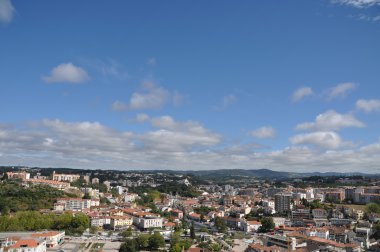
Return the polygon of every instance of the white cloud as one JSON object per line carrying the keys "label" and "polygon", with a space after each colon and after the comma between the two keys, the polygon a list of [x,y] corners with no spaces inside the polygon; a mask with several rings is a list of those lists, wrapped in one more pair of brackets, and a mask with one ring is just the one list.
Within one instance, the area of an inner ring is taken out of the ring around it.
{"label": "white cloud", "polygon": [[90,78],[86,71],[80,67],[76,66],[71,63],[63,63],[52,69],[52,70],[49,76],[45,76],[44,75],[43,80],[48,83],[54,83],[63,82],[76,84],[84,82],[90,79]]}
{"label": "white cloud", "polygon": [[307,96],[313,95],[314,92],[313,92],[312,88],[308,87],[302,87],[293,92],[292,98],[293,102],[296,102],[302,99]]}
{"label": "white cloud", "polygon": [[357,84],[348,82],[346,83],[342,83],[335,86],[327,90],[326,93],[328,99],[332,99],[340,97],[345,97],[349,91],[350,91],[354,90],[357,86]]}
{"label": "white cloud", "polygon": [[[298,145],[276,150],[264,151],[260,148],[258,152],[255,146],[246,146],[242,143],[230,145],[223,142],[221,136],[203,126],[199,122],[179,121],[165,116],[156,118],[154,130],[143,132],[133,132],[113,129],[96,122],[67,122],[59,120],[46,120],[14,126],[0,126],[0,143],[1,162],[5,164],[17,164],[29,166],[86,168],[93,169],[221,169],[229,168],[252,169],[265,168],[298,172],[325,171],[348,172],[357,171],[375,173],[380,173],[380,141],[364,146],[356,147],[349,143],[344,142],[335,132],[324,132],[318,136],[298,137],[293,140]],[[315,145],[323,148],[311,148]],[[324,147],[331,147],[325,151]],[[323,145],[322,141],[328,142]]]}
{"label": "white cloud", "polygon": [[323,132],[319,131],[321,132],[314,132],[305,134],[301,134],[291,137],[290,140],[291,143],[297,145],[304,144],[309,145],[313,145],[324,148],[329,149],[335,149],[343,147],[350,145],[352,145],[351,143],[343,142],[340,136],[336,133],[332,131]]}
{"label": "white cloud", "polygon": [[132,109],[157,109],[163,107],[168,101],[170,97],[170,92],[165,89],[161,87],[157,87],[155,84],[151,83],[145,83],[143,86],[143,91],[141,92],[137,92],[133,93],[129,103],[129,108]]}
{"label": "white cloud", "polygon": [[362,110],[367,113],[376,111],[380,111],[380,100],[375,99],[367,100],[361,99],[356,102],[356,108],[360,110]]}
{"label": "white cloud", "polygon": [[380,5],[380,0],[332,0],[331,2],[340,4],[345,5],[346,5],[358,8],[365,8],[377,5]]}
{"label": "white cloud", "polygon": [[121,101],[117,101],[113,102],[112,106],[113,110],[117,111],[134,110],[155,109],[159,109],[163,107],[167,104],[170,103],[176,106],[181,105],[183,98],[181,94],[177,92],[170,92],[162,87],[157,86],[151,82],[147,82],[142,85],[142,89],[133,93],[132,94],[130,99],[128,103],[125,103]]}
{"label": "white cloud", "polygon": [[222,97],[221,102],[217,105],[213,106],[212,108],[216,110],[223,110],[229,107],[235,103],[238,99],[236,95],[232,94],[229,94]]}
{"label": "white cloud", "polygon": [[126,111],[128,109],[128,105],[122,102],[117,100],[118,101],[113,102],[111,108],[113,109],[111,110],[118,111]]}
{"label": "white cloud", "polygon": [[136,121],[141,123],[144,122],[148,121],[150,118],[147,114],[141,113],[139,114],[137,114],[136,119]]}
{"label": "white cloud", "polygon": [[228,107],[233,104],[237,101],[237,97],[235,95],[231,94],[224,96],[223,99],[223,106],[224,108]]}
{"label": "white cloud", "polygon": [[276,131],[273,127],[269,126],[263,126],[251,132],[250,133],[251,136],[258,138],[271,138],[275,137],[276,133]]}
{"label": "white cloud", "polygon": [[365,127],[365,124],[357,119],[351,114],[340,114],[333,110],[330,110],[322,114],[320,114],[316,117],[315,122],[308,122],[296,125],[296,130],[311,130],[322,131],[339,130],[343,128],[352,127],[359,127],[357,128]]}
{"label": "white cloud", "polygon": [[15,10],[10,0],[0,0],[0,22],[3,23],[7,23],[11,22],[12,18],[13,18],[13,13],[14,15]]}

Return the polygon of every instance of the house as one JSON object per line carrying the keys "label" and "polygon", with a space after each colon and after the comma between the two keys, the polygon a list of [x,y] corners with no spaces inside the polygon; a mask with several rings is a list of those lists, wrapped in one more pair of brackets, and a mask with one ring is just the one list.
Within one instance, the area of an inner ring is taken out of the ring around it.
{"label": "house", "polygon": [[201,221],[201,215],[194,212],[190,213],[189,212],[188,218],[195,221]]}
{"label": "house", "polygon": [[256,243],[251,243],[253,244],[249,244],[247,250],[246,248],[245,252],[280,252],[284,251],[283,249],[279,247],[274,245],[275,246],[266,246]]}
{"label": "house", "polygon": [[238,230],[240,229],[241,225],[241,220],[240,218],[236,218],[228,216],[226,216],[223,218],[225,221],[227,226],[233,229]]}
{"label": "house", "polygon": [[319,208],[315,208],[317,209],[313,209],[312,212],[313,218],[318,219],[323,219],[327,218],[327,211],[325,209]]}
{"label": "house", "polygon": [[63,241],[65,236],[65,232],[63,231],[60,232],[56,231],[50,231],[46,232],[40,233],[35,233],[31,235],[31,237],[36,238],[40,238],[45,240],[46,244],[46,248],[52,248],[58,245]]}
{"label": "house", "polygon": [[19,239],[14,245],[10,246],[8,251],[17,252],[46,252],[46,242],[42,239],[36,240],[38,239]]}
{"label": "house", "polygon": [[256,231],[261,227],[261,223],[260,221],[250,220],[242,220],[241,223],[241,229],[246,232],[252,232]]}
{"label": "house", "polygon": [[171,209],[171,214],[174,218],[178,219],[182,219],[183,217],[183,213],[182,211],[177,209],[173,209],[172,211]]}
{"label": "house", "polygon": [[111,219],[111,223],[110,224],[112,229],[115,230],[120,230],[125,229],[129,227],[133,224],[133,221],[132,217],[126,216],[113,216],[109,219]]}

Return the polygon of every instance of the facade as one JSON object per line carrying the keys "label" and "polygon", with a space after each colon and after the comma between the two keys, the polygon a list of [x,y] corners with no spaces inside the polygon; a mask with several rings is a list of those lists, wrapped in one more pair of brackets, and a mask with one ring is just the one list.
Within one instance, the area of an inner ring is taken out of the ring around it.
{"label": "facade", "polygon": [[8,172],[6,173],[8,177],[8,179],[17,179],[26,180],[30,179],[30,173],[28,173],[24,171],[20,172]]}
{"label": "facade", "polygon": [[241,229],[246,232],[254,232],[258,230],[261,226],[261,222],[257,221],[251,221],[243,220],[241,223]]}
{"label": "facade", "polygon": [[27,182],[36,185],[46,185],[62,190],[70,187],[70,183],[57,181],[50,180],[36,179],[29,179],[25,181]]}
{"label": "facade", "polygon": [[90,216],[90,225],[94,227],[102,227],[106,225],[111,225],[111,217],[107,216]]}
{"label": "facade", "polygon": [[288,193],[280,193],[275,195],[275,209],[277,213],[282,213],[290,211],[292,207],[292,194]]}
{"label": "facade", "polygon": [[125,229],[132,225],[133,224],[133,220],[131,217],[127,216],[112,216],[111,218],[111,222],[110,224],[113,229],[114,230],[118,230]]}
{"label": "facade", "polygon": [[73,182],[79,179],[80,179],[80,175],[78,174],[58,174],[54,172],[56,171],[53,171],[52,180],[56,181],[60,181]]}
{"label": "facade", "polygon": [[80,211],[86,209],[90,209],[92,202],[92,200],[91,199],[73,198],[61,198],[57,199],[57,201],[58,204],[63,204],[64,206],[64,210]]}
{"label": "facade", "polygon": [[163,224],[163,220],[161,217],[151,216],[147,216],[143,217],[133,217],[133,224],[143,230],[151,228],[162,228]]}
{"label": "facade", "polygon": [[65,235],[64,231],[61,232],[57,231],[47,231],[45,232],[10,232],[0,233],[0,251],[19,252],[46,252],[50,248],[54,248],[60,244],[61,244],[64,239]]}

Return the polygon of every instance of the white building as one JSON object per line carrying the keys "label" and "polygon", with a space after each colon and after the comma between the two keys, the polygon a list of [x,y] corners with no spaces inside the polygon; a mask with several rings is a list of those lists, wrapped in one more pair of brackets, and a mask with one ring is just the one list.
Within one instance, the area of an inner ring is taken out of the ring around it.
{"label": "white building", "polygon": [[137,194],[133,193],[126,193],[124,199],[125,202],[134,202],[138,196]]}
{"label": "white building", "polygon": [[91,199],[73,198],[58,198],[57,201],[58,204],[56,205],[63,204],[64,206],[64,210],[68,210],[79,211],[86,209],[90,209],[91,205],[92,205],[92,201]]}
{"label": "white building", "polygon": [[163,224],[163,220],[161,217],[151,216],[146,216],[144,217],[133,217],[133,224],[140,228],[141,229],[146,230],[144,229],[155,228],[162,228]]}
{"label": "white building", "polygon": [[64,181],[73,182],[79,179],[80,177],[80,175],[78,174],[59,174],[54,172],[56,171],[53,171],[53,175],[52,177],[54,181]]}
{"label": "white building", "polygon": [[258,230],[261,226],[261,222],[253,220],[252,221],[242,220],[241,223],[241,229],[245,232],[254,232]]}

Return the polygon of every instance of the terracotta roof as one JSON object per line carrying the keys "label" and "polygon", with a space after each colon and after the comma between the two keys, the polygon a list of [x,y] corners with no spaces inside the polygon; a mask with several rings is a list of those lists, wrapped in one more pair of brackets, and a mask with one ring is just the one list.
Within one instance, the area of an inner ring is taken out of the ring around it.
{"label": "terracotta roof", "polygon": [[33,237],[44,237],[55,236],[60,234],[60,232],[54,231],[48,231],[50,232],[41,233],[37,233],[30,235]]}
{"label": "terracotta roof", "polygon": [[38,246],[39,244],[36,240],[32,239],[22,239],[18,241],[14,245],[10,247],[10,249],[21,248],[21,247],[34,248]]}

